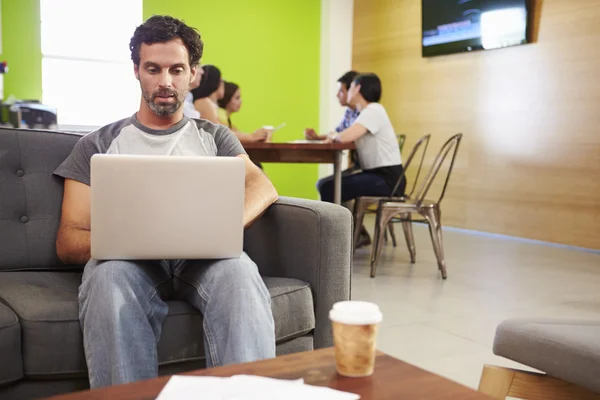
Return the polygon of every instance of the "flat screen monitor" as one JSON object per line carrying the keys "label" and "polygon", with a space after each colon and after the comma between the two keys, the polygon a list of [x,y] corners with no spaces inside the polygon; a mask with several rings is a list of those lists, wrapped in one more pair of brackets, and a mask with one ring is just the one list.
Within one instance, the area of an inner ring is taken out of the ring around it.
{"label": "flat screen monitor", "polygon": [[424,57],[469,51],[493,49],[528,43],[528,32],[529,28],[528,19],[529,9],[527,0],[422,0],[422,52]]}

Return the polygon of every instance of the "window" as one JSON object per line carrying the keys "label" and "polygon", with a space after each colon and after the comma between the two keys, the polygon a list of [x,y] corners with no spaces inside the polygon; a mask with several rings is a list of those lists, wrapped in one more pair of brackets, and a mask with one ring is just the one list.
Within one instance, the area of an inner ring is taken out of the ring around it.
{"label": "window", "polygon": [[132,114],[138,109],[140,96],[139,83],[135,78],[129,52],[129,41],[136,26],[142,22],[142,0],[40,0],[41,16],[42,72],[42,103],[58,108],[58,125],[73,125],[100,126],[126,117]]}

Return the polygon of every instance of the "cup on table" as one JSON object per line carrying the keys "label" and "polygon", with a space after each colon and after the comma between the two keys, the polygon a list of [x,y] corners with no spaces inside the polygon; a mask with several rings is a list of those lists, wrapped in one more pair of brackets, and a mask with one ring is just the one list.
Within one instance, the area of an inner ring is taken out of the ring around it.
{"label": "cup on table", "polygon": [[373,374],[376,352],[376,339],[378,326],[382,319],[382,314],[376,304],[362,301],[344,301],[335,303],[329,315],[332,325],[337,372],[341,375],[351,377],[365,377]]}
{"label": "cup on table", "polygon": [[262,128],[269,131],[266,138],[265,142],[270,142],[272,137],[273,129],[274,131],[274,126],[270,125],[266,125],[262,127]]}

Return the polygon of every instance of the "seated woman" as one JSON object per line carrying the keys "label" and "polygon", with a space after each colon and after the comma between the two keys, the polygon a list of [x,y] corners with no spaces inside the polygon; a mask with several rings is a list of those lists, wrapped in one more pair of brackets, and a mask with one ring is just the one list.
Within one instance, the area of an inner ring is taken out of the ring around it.
{"label": "seated woman", "polygon": [[[379,102],[382,91],[380,79],[374,74],[370,73],[357,76],[350,86],[348,93],[348,103],[361,113],[351,126],[338,133],[333,134],[326,141],[345,142],[355,142],[360,172],[342,176],[342,203],[362,196],[389,196],[399,178],[403,174],[403,170],[400,152],[396,136],[390,120],[384,107]],[[317,185],[322,201],[333,202],[334,186],[333,177],[328,177],[319,181]],[[403,179],[394,195],[403,195],[407,181]]]}
{"label": "seated woman", "polygon": [[219,69],[212,65],[205,65],[202,67],[203,71],[199,86],[191,91],[193,98],[193,102],[194,106],[201,116],[201,118],[208,120],[216,124],[220,124],[221,123],[218,117],[218,106],[217,101],[224,96],[224,83],[221,77],[221,73]]}
{"label": "seated woman", "polygon": [[218,100],[219,109],[218,112],[219,119],[221,124],[229,127],[231,131],[235,134],[241,142],[259,142],[267,140],[270,130],[261,128],[250,134],[242,133],[231,121],[231,115],[240,110],[242,102],[240,89],[237,84],[230,82],[224,82],[224,96]]}

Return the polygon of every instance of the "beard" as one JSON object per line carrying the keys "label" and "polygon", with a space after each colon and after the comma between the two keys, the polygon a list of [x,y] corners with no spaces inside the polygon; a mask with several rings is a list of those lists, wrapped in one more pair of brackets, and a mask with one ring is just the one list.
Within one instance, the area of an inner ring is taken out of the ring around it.
{"label": "beard", "polygon": [[[160,89],[150,93],[142,89],[142,95],[149,108],[157,115],[162,117],[172,115],[180,109],[185,99],[188,90],[179,91],[168,89]],[[176,100],[173,102],[162,102],[160,97],[171,97]]]}

